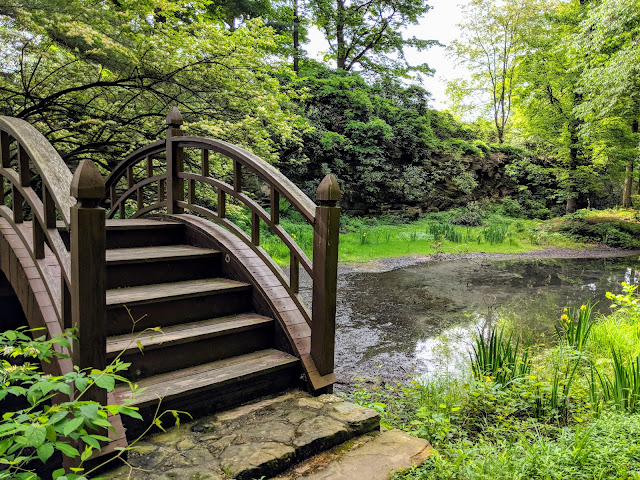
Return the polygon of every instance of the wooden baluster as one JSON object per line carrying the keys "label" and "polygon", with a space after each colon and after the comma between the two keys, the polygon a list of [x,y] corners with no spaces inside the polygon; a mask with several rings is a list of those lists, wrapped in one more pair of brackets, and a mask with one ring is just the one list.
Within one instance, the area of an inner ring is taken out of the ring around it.
{"label": "wooden baluster", "polygon": [[242,189],[242,166],[239,162],[234,160],[233,165],[233,185],[236,192],[240,193]]}
{"label": "wooden baluster", "polygon": [[311,355],[320,375],[326,375],[333,372],[334,364],[335,330],[337,276],[340,209],[336,204],[340,199],[340,188],[334,175],[326,175],[318,187],[316,197],[319,204],[316,209],[314,231],[313,266],[312,318],[311,329]]}
{"label": "wooden baluster", "polygon": [[[71,185],[71,195],[77,199],[77,203],[71,209],[71,321],[76,330],[77,339],[73,341],[72,356],[74,366],[84,369],[89,368],[104,369],[106,365],[106,247],[105,210],[98,205],[104,193],[104,182],[97,168],[93,162],[84,159],[79,165],[73,177]],[[83,396],[83,400],[92,400],[105,405],[107,398],[105,389],[92,388]]]}
{"label": "wooden baluster", "polygon": [[177,147],[175,142],[171,140],[175,137],[182,136],[184,132],[179,128],[183,123],[183,118],[177,107],[173,106],[169,111],[166,120],[167,127],[166,140],[167,170],[167,212],[170,214],[180,214],[184,212],[182,208],[177,206],[176,202],[184,199],[184,182],[178,177],[178,173],[182,172],[183,168],[183,153],[182,149]]}
{"label": "wooden baluster", "polygon": [[146,158],[147,176],[147,178],[150,178],[154,176],[153,161],[152,155],[148,155]]}
{"label": "wooden baluster", "polygon": [[126,217],[126,200],[124,200],[120,203],[119,208],[119,218],[121,219],[125,219]]}
{"label": "wooden baluster", "polygon": [[196,205],[196,181],[192,179],[190,179],[188,183],[188,203],[192,205]]}
{"label": "wooden baluster", "polygon": [[253,245],[258,246],[260,245],[260,218],[257,212],[252,212],[251,231],[251,240]]}
{"label": "wooden baluster", "polygon": [[72,323],[71,308],[72,310],[70,288],[63,275],[61,278],[61,300],[62,322],[62,328],[67,329],[72,328]]}
{"label": "wooden baluster", "polygon": [[44,212],[45,228],[50,229],[56,229],[56,206],[50,191],[46,186],[43,186],[43,202]]}
{"label": "wooden baluster", "polygon": [[165,198],[166,180],[164,178],[159,180],[158,185],[158,201],[161,202],[165,200]]}
{"label": "wooden baluster", "polygon": [[12,206],[14,221],[17,224],[23,222],[24,218],[23,209],[24,199],[22,195],[16,186],[12,186]]}
{"label": "wooden baluster", "polygon": [[290,286],[291,290],[295,293],[299,293],[299,261],[297,257],[293,251],[290,251]]}
{"label": "wooden baluster", "polygon": [[218,217],[222,219],[226,217],[226,194],[223,190],[219,188],[218,191],[218,202],[217,209]]}
{"label": "wooden baluster", "polygon": [[270,209],[270,215],[272,223],[275,225],[279,224],[279,200],[280,196],[278,192],[273,185],[271,188]]}
{"label": "wooden baluster", "polygon": [[19,171],[20,185],[23,187],[29,187],[31,178],[29,167],[29,157],[22,145],[18,145],[18,161]]}
{"label": "wooden baluster", "polygon": [[44,245],[44,232],[40,223],[36,218],[35,214],[31,216],[33,216],[32,223],[33,247],[34,255],[36,259],[40,259],[44,258],[45,254]]}
{"label": "wooden baluster", "polygon": [[116,182],[115,182],[110,185],[110,208],[112,211],[117,200],[117,195]]}
{"label": "wooden baluster", "polygon": [[4,176],[0,175],[0,205],[4,205],[5,201],[5,181]]}
{"label": "wooden baluster", "polygon": [[127,169],[127,190],[131,188],[134,185],[135,181],[134,177],[133,168],[132,166],[128,166]]}
{"label": "wooden baluster", "polygon": [[141,210],[144,206],[143,196],[143,192],[141,187],[138,187],[136,191],[137,207],[137,211]]}
{"label": "wooden baluster", "polygon": [[11,138],[7,132],[2,131],[0,134],[0,146],[1,166],[4,168],[10,168],[10,146]]}
{"label": "wooden baluster", "polygon": [[205,149],[201,149],[202,171],[202,176],[207,177],[211,176],[210,175],[209,156],[209,150]]}

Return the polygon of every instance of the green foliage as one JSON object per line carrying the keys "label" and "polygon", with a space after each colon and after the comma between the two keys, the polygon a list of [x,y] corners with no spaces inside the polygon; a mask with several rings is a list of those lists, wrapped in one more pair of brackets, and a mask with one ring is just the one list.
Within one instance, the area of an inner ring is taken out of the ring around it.
{"label": "green foliage", "polygon": [[560,326],[555,326],[556,332],[560,341],[564,343],[568,346],[578,351],[582,351],[588,341],[592,326],[591,319],[591,315],[593,307],[589,301],[587,304],[582,306],[578,309],[571,309],[565,308],[560,320]]}
{"label": "green foliage", "polygon": [[357,66],[369,72],[392,72],[397,75],[402,75],[411,69],[431,73],[426,64],[410,68],[404,57],[404,47],[411,47],[422,50],[438,42],[431,40],[419,39],[415,37],[407,38],[403,37],[403,30],[410,25],[417,25],[420,20],[432,7],[422,0],[406,0],[396,1],[382,0],[364,1],[360,0],[348,2],[344,0],[331,1],[325,0],[311,0],[310,7],[313,17],[313,22],[324,34],[329,46],[329,57],[336,60],[337,68],[348,71]]}
{"label": "green foliage", "polygon": [[[18,364],[3,358],[0,371],[3,387],[0,391],[0,401],[9,396],[25,398],[27,406],[17,411],[9,411],[4,413],[0,422],[0,463],[6,468],[0,472],[0,478],[23,479],[35,479],[39,478],[29,469],[33,462],[47,462],[56,450],[71,458],[80,458],[81,463],[88,459],[95,449],[100,449],[100,442],[107,441],[105,429],[113,429],[107,419],[108,415],[120,414],[140,418],[136,408],[123,405],[103,405],[81,399],[90,387],[113,391],[116,381],[129,382],[119,374],[129,366],[118,359],[104,370],[74,371],[61,376],[44,375],[36,362],[50,362],[55,358],[65,358],[59,347],[69,349],[71,334],[59,335],[49,340],[43,336],[32,340],[27,330],[21,329],[15,331],[10,330],[0,334],[0,346],[4,357],[22,361]],[[65,476],[64,470],[57,470],[53,476],[58,479],[84,479],[87,472],[81,467]],[[57,395],[71,396],[74,388],[78,391],[71,400],[53,404],[49,402]],[[82,452],[77,450],[78,442],[82,442],[85,446]]]}
{"label": "green foliage", "polygon": [[471,355],[471,366],[473,375],[479,380],[489,379],[503,386],[528,374],[531,369],[530,352],[527,346],[520,353],[520,342],[518,338],[513,344],[511,335],[505,339],[504,334],[504,326],[499,332],[494,327],[490,332],[488,340],[478,331]]}
{"label": "green foliage", "polygon": [[585,242],[600,242],[611,246],[630,249],[640,247],[640,224],[609,218],[585,216],[567,217],[567,220],[559,226],[558,230],[563,233],[577,240]]}
{"label": "green foliage", "polygon": [[451,218],[450,222],[454,225],[477,226],[482,225],[486,217],[486,215],[477,204],[472,204],[457,210]]}
{"label": "green foliage", "polygon": [[[395,480],[460,478],[479,479],[579,478],[590,479],[613,478],[636,478],[640,473],[640,460],[636,437],[640,432],[639,402],[640,398],[640,336],[633,334],[620,338],[618,327],[625,322],[631,333],[640,322],[636,285],[623,284],[623,294],[608,294],[615,303],[615,313],[597,322],[591,318],[591,305],[566,310],[563,323],[574,323],[574,327],[566,325],[560,329],[559,345],[531,350],[518,368],[517,360],[525,356],[515,353],[518,340],[504,334],[504,330],[491,329],[486,338],[478,337],[471,359],[471,377],[465,372],[428,378],[355,392],[352,399],[364,404],[378,405],[384,425],[404,429],[429,440],[436,450],[425,464],[396,475]],[[607,338],[618,342],[615,347],[600,348],[606,343],[602,329],[612,329]],[[506,363],[507,368],[495,368]]]}
{"label": "green foliage", "polygon": [[280,38],[259,20],[251,21],[230,33],[217,21],[211,21],[204,2],[179,1],[161,2],[155,0],[108,2],[22,0],[3,5],[0,11],[0,43],[4,52],[0,61],[0,113],[19,117],[35,125],[70,164],[89,157],[110,170],[129,152],[162,136],[165,116],[170,105],[178,105],[185,117],[187,133],[215,137],[245,146],[269,161],[275,161],[277,151],[297,145],[306,123],[288,108],[290,100],[299,96],[299,91],[283,88],[277,77],[290,78],[292,74],[283,58],[277,56]]}
{"label": "green foliage", "polygon": [[[39,480],[38,465],[53,461],[55,453],[79,460],[79,466],[67,471],[61,467],[52,473],[53,480],[84,480],[105,464],[99,465],[88,471],[83,466],[96,450],[100,450],[105,442],[109,443],[108,430],[116,431],[107,418],[111,415],[124,415],[142,420],[137,407],[117,404],[102,405],[93,401],[84,400],[89,389],[100,389],[113,392],[116,382],[123,382],[129,385],[134,395],[144,391],[121,375],[131,364],[120,361],[120,354],[103,370],[94,369],[80,370],[76,367],[74,371],[58,376],[44,374],[41,370],[41,364],[68,357],[65,353],[71,346],[70,341],[74,338],[71,330],[47,340],[45,336],[32,338],[39,330],[21,328],[0,333],[0,383],[0,402],[7,401],[13,396],[12,404],[25,405],[14,409],[3,409],[0,421],[0,479],[12,479]],[[179,411],[168,410],[155,417],[152,424],[162,429],[161,417],[168,413],[179,425]],[[116,457],[124,453],[122,449]]]}

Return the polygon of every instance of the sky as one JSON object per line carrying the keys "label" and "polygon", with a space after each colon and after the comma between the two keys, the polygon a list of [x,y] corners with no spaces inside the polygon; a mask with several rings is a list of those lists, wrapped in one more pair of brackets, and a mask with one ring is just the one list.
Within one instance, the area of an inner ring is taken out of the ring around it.
{"label": "sky", "polygon": [[[415,36],[422,39],[437,40],[445,46],[460,35],[456,24],[461,21],[460,4],[467,4],[469,0],[430,0],[429,4],[433,7],[422,20],[419,25],[412,26],[406,30],[406,37]],[[437,109],[444,109],[447,105],[446,86],[448,80],[465,76],[466,70],[462,67],[456,67],[454,59],[447,57],[445,48],[435,46],[425,51],[418,52],[409,48],[405,53],[408,61],[412,64],[426,63],[437,72],[433,77],[425,78],[422,84],[432,95],[431,106]],[[309,43],[304,46],[310,56],[320,59],[322,58],[322,52],[328,49],[324,36],[314,27],[309,33]]]}

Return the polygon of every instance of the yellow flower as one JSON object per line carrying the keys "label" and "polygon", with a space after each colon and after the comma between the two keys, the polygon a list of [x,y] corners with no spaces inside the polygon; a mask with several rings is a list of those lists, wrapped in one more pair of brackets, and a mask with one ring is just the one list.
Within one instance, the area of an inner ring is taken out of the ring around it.
{"label": "yellow flower", "polygon": [[585,311],[587,307],[585,306],[587,305],[581,305],[580,309],[581,311]]}
{"label": "yellow flower", "polygon": [[565,307],[563,310],[564,313],[568,312],[568,308]]}
{"label": "yellow flower", "polygon": [[292,233],[291,236],[293,239],[294,240],[296,240],[296,234],[294,233]]}
{"label": "yellow flower", "polygon": [[564,314],[561,316],[561,320],[567,322],[569,322],[569,318],[567,314]]}
{"label": "yellow flower", "polygon": [[366,237],[367,233],[365,231],[363,234],[363,237]]}

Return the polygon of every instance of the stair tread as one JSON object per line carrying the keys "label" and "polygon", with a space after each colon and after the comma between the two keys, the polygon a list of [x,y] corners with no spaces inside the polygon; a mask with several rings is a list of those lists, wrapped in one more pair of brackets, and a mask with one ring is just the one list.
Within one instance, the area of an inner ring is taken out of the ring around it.
{"label": "stair tread", "polygon": [[[142,392],[136,395],[126,405],[139,406],[144,406],[157,402],[159,398],[168,399],[175,398],[205,390],[215,386],[220,387],[241,379],[247,380],[260,374],[278,370],[299,362],[298,358],[284,352],[272,348],[183,369],[142,379],[137,382],[139,388],[147,388]],[[131,392],[127,383],[116,387],[114,398],[119,403],[124,403],[125,399],[131,398]]]}
{"label": "stair tread", "polygon": [[133,303],[145,303],[160,299],[186,297],[199,295],[217,291],[240,290],[249,289],[251,284],[236,281],[224,278],[210,278],[206,279],[202,279],[127,287],[107,290],[106,295],[106,302],[107,306],[121,305],[129,305]]}
{"label": "stair tread", "polygon": [[163,227],[172,228],[178,228],[183,227],[183,223],[172,221],[164,221],[136,218],[138,219],[106,219],[106,228],[110,230],[116,230],[139,229]]}
{"label": "stair tread", "polygon": [[[163,227],[174,228],[179,228],[184,226],[182,223],[173,221],[164,221],[136,218],[138,219],[106,219],[106,226],[107,230],[116,230],[139,229]],[[56,225],[57,229],[67,230],[66,226],[63,221],[57,220]]]}
{"label": "stair tread", "polygon": [[188,245],[170,245],[166,246],[138,247],[110,249],[106,251],[106,259],[108,264],[115,264],[137,262],[150,262],[164,259],[183,258],[196,258],[218,254],[220,251],[201,248]]}
{"label": "stair tread", "polygon": [[110,337],[107,341],[107,354],[114,354],[125,351],[138,351],[137,342],[138,341],[146,348],[154,348],[160,346],[168,346],[212,337],[224,334],[232,333],[271,323],[274,319],[254,313],[246,313],[237,315],[228,316],[164,327],[161,332],[154,331],[140,334],[136,333]]}

